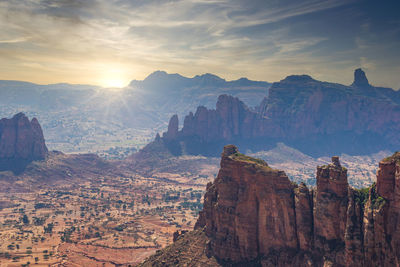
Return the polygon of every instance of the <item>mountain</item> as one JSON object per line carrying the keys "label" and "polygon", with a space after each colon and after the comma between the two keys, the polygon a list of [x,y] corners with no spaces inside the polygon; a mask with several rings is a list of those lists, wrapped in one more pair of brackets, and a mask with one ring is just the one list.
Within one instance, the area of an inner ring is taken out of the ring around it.
{"label": "mountain", "polygon": [[188,154],[217,155],[219,150],[227,143],[235,143],[243,150],[257,151],[271,149],[277,142],[282,142],[307,154],[316,157],[344,153],[352,155],[359,154],[368,154],[400,146],[400,137],[397,133],[400,129],[400,92],[391,89],[371,86],[362,70],[356,69],[354,83],[350,86],[318,81],[306,75],[289,76],[283,80],[274,84],[270,87],[268,97],[264,98],[257,110],[251,109],[238,98],[224,94],[219,97],[215,109],[209,109],[203,106],[199,106],[194,114],[190,112],[184,119],[183,126],[180,131],[176,131],[177,117],[171,118],[169,130],[162,137],[175,154]]}
{"label": "mountain", "polygon": [[185,77],[178,74],[169,74],[163,71],[156,71],[142,81],[135,80],[130,83],[129,87],[132,93],[135,97],[135,101],[146,104],[156,110],[160,111],[169,117],[173,114],[178,114],[178,116],[182,116],[194,108],[200,105],[211,108],[214,104],[218,96],[222,94],[227,94],[239,97],[248,105],[252,107],[259,105],[260,99],[265,97],[271,84],[266,82],[248,80],[247,78],[242,78],[238,80],[228,81],[210,73],[196,76],[192,78]]}
{"label": "mountain", "polygon": [[46,146],[41,127],[37,119],[33,118],[31,121],[22,113],[18,113],[10,119],[4,118],[0,120],[0,171],[9,170],[16,172],[21,172],[26,166],[26,165],[35,160],[44,160],[48,154],[48,150]]}
{"label": "mountain", "polygon": [[161,71],[156,71],[142,81],[134,80],[127,87],[119,89],[87,85],[61,84],[42,85],[17,81],[0,81],[0,117],[9,117],[19,112],[23,112],[29,116],[37,117],[41,122],[49,148],[69,152],[107,152],[110,148],[121,147],[140,147],[148,143],[156,132],[164,131],[169,117],[176,113],[182,116],[199,105],[205,105],[211,108],[218,95],[225,93],[241,97],[249,106],[256,106],[267,93],[270,83],[251,81],[245,78],[234,81],[227,81],[212,74],[199,75],[192,78],[184,77],[178,74],[171,74]]}
{"label": "mountain", "polygon": [[319,266],[398,266],[400,262],[400,188],[397,181],[400,174],[400,153],[398,152],[380,162],[377,174],[377,183],[368,188],[357,190],[348,185],[346,168],[342,167],[338,157],[332,157],[332,163],[317,167],[317,187],[311,189],[304,185],[291,182],[283,171],[272,169],[266,162],[241,154],[234,145],[225,146],[222,154],[220,171],[214,182],[208,184],[203,207],[193,232],[177,232],[174,236],[175,242],[144,261],[141,266]]}

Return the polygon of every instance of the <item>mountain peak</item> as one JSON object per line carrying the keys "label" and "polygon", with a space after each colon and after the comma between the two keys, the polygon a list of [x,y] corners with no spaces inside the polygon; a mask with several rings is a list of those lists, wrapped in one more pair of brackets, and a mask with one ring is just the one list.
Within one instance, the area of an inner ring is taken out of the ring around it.
{"label": "mountain peak", "polygon": [[225,80],[216,75],[210,73],[206,73],[201,75],[197,75],[193,78],[204,82],[224,82]]}
{"label": "mountain peak", "polygon": [[157,79],[160,78],[168,76],[167,72],[159,70],[158,70],[156,71],[155,71],[146,77],[145,80]]}
{"label": "mountain peak", "polygon": [[354,81],[352,85],[353,86],[361,87],[365,86],[369,86],[369,83],[365,73],[361,68],[359,68],[354,71]]}
{"label": "mountain peak", "polygon": [[17,121],[18,120],[21,118],[27,117],[26,116],[23,112],[18,112],[20,113],[15,114],[12,119]]}
{"label": "mountain peak", "polygon": [[311,77],[312,76],[302,74],[304,75],[292,75],[288,76],[283,80],[280,82],[306,82],[315,80]]}

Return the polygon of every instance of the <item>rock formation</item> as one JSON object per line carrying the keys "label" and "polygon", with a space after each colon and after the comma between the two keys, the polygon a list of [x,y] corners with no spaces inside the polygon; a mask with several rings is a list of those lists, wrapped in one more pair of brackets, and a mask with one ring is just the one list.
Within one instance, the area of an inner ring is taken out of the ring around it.
{"label": "rock formation", "polygon": [[314,217],[314,241],[316,246],[326,252],[332,249],[327,240],[336,246],[343,246],[345,232],[346,230],[349,187],[347,180],[347,170],[341,166],[338,157],[332,157],[332,164],[324,166],[319,166],[317,169],[317,188],[315,196]]}
{"label": "rock formation", "polygon": [[182,130],[178,131],[174,124],[179,120],[175,114],[165,135],[169,142],[181,143],[182,148],[174,150],[192,154],[198,154],[215,156],[219,154],[223,146],[229,143],[236,143],[241,150],[249,149],[253,151],[266,150],[278,142],[282,142],[312,156],[325,156],[338,153],[358,154],[363,153],[370,153],[400,145],[400,136],[394,133],[400,132],[400,92],[387,88],[382,88],[370,86],[364,72],[358,68],[354,74],[354,83],[350,86],[317,81],[306,75],[299,75],[289,76],[283,80],[273,84],[269,90],[269,95],[261,103],[257,109],[250,109],[241,101],[237,98],[226,95],[219,96],[215,110],[206,108],[202,106],[198,107],[195,113],[190,113],[185,117]]}
{"label": "rock formation", "polygon": [[[270,168],[266,162],[241,154],[234,145],[224,147],[221,160],[221,168],[215,181],[207,185],[203,209],[200,213],[194,232],[175,236],[176,243],[168,247],[167,251],[177,251],[177,245],[191,247],[191,242],[199,246],[200,239],[203,245],[192,251],[182,247],[173,264],[187,263],[191,252],[204,265],[243,266],[400,266],[400,152],[381,161],[377,175],[377,183],[366,189],[356,189],[349,187],[347,180],[347,170],[341,166],[338,157],[332,157],[332,164],[317,167],[317,188],[309,189],[303,184],[298,185],[290,181],[284,172]],[[168,257],[161,251],[143,263],[143,266],[159,266],[168,265]],[[201,232],[205,234],[207,241],[203,240]],[[201,266],[195,264],[187,266]],[[209,262],[206,257],[199,255],[207,255]]]}
{"label": "rock formation", "polygon": [[354,81],[352,85],[353,86],[361,87],[370,86],[367,78],[365,72],[361,69],[359,68],[355,70],[354,75]]}
{"label": "rock formation", "polygon": [[43,135],[43,133],[40,125],[36,118],[34,118],[30,121],[23,113],[19,113],[10,119],[4,118],[0,120],[0,170],[10,170],[16,172],[22,171],[29,162],[36,160],[42,160],[46,158],[48,152]]}
{"label": "rock formation", "polygon": [[205,197],[204,210],[200,216],[204,216],[205,226],[207,236],[212,236],[211,249],[216,257],[224,261],[240,262],[254,260],[260,255],[266,255],[272,250],[279,250],[283,248],[291,248],[296,249],[298,244],[295,228],[296,224],[293,193],[294,188],[284,172],[271,169],[265,162],[247,157],[239,153],[235,147],[229,146],[223,151],[220,171],[214,184],[209,186]]}
{"label": "rock formation", "polygon": [[179,122],[178,117],[177,115],[173,115],[170,120],[168,126],[168,131],[165,133],[164,133],[163,137],[167,139],[173,139],[177,138],[178,132]]}

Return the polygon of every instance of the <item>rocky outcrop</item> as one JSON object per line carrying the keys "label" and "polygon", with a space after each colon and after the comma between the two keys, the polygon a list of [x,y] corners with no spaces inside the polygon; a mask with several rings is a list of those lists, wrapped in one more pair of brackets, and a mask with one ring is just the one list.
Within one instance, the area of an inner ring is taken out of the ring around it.
{"label": "rocky outcrop", "polygon": [[347,170],[341,166],[338,157],[332,157],[332,164],[317,167],[317,188],[315,197],[314,216],[314,242],[316,247],[323,252],[330,252],[335,247],[344,247],[344,238],[347,220],[347,215],[349,186],[347,180]]}
{"label": "rocky outcrop", "polygon": [[168,125],[168,129],[166,133],[164,133],[163,137],[167,139],[173,139],[177,138],[178,132],[179,122],[178,117],[177,115],[173,115],[170,120]]}
{"label": "rocky outcrop", "polygon": [[19,113],[10,119],[4,118],[0,120],[0,170],[11,170],[15,172],[22,171],[29,162],[36,160],[41,160],[45,159],[48,153],[48,150],[46,146],[41,127],[36,118],[34,118],[30,121],[23,113]]}
{"label": "rocky outcrop", "polygon": [[[204,206],[195,225],[195,233],[204,232],[208,240],[204,242],[204,255],[224,266],[400,266],[400,214],[399,203],[400,153],[397,153],[381,162],[377,175],[377,183],[368,188],[356,189],[349,187],[347,180],[347,170],[342,167],[338,157],[332,157],[332,164],[317,167],[317,186],[311,190],[304,184],[298,185],[290,181],[284,172],[270,168],[266,162],[241,154],[235,146],[225,146],[222,154],[220,171],[214,182],[208,184],[204,200]],[[152,266],[159,266],[158,259],[166,259],[163,250],[146,262]],[[176,240],[190,247],[192,233],[181,236],[177,234]],[[173,264],[178,265],[182,262],[178,256]],[[176,250],[174,244],[168,250]],[[184,260],[191,256],[186,255]]]}
{"label": "rocky outcrop", "polygon": [[301,183],[298,187],[294,188],[294,196],[296,216],[297,235],[298,241],[298,247],[300,250],[309,251],[313,246],[314,241],[313,238],[313,223],[309,223],[313,221],[313,190],[310,191],[304,183]]}
{"label": "rocky outcrop", "polygon": [[359,68],[355,70],[354,75],[354,81],[352,85],[352,86],[363,87],[370,86],[367,78],[365,72],[361,69]]}
{"label": "rocky outcrop", "polygon": [[366,205],[366,211],[364,217],[365,226],[367,230],[364,235],[366,247],[367,261],[375,263],[375,266],[400,266],[400,151],[393,155],[385,159],[379,163],[379,168],[377,174],[377,180],[376,187],[373,187],[370,193],[368,201]]}
{"label": "rocky outcrop", "polygon": [[205,218],[206,234],[213,237],[211,243],[211,249],[216,257],[224,261],[238,262],[255,260],[259,255],[266,255],[272,250],[279,250],[283,248],[290,248],[297,249],[298,243],[296,232],[296,220],[293,193],[294,186],[289,180],[284,172],[272,169],[264,162],[260,160],[255,160],[239,153],[235,147],[229,146],[224,149],[222,156],[220,172],[213,185],[209,186],[205,198],[204,209],[201,215]]}
{"label": "rocky outcrop", "polygon": [[[278,142],[282,142],[312,156],[330,155],[339,153],[358,154],[370,153],[400,145],[400,137],[397,133],[400,129],[400,92],[385,88],[374,87],[369,84],[365,74],[361,69],[357,69],[354,74],[355,78],[354,83],[350,86],[317,81],[307,75],[297,75],[289,76],[281,81],[273,84],[269,90],[269,94],[257,109],[250,109],[241,101],[237,98],[226,95],[219,95],[215,110],[200,106],[194,114],[190,113],[185,117],[182,129],[176,132],[175,124],[171,125],[174,131],[168,130],[165,137],[170,142],[174,141],[181,144],[181,151],[189,154],[218,155],[225,144],[234,143],[243,150],[249,149],[253,151],[266,150]],[[179,120],[174,116],[172,122]]]}

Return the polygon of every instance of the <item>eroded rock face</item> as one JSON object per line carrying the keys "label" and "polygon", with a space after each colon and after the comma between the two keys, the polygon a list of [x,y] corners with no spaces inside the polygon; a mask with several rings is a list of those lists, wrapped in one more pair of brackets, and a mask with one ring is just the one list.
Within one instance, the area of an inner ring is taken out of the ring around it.
{"label": "eroded rock face", "polygon": [[313,192],[310,192],[306,185],[302,182],[298,187],[294,189],[295,197],[296,224],[297,228],[297,234],[299,245],[299,249],[307,251],[313,248],[313,244]]}
{"label": "eroded rock face", "polygon": [[314,210],[314,233],[315,245],[320,251],[328,252],[332,250],[332,246],[343,246],[346,224],[348,201],[348,192],[349,188],[347,180],[347,170],[341,166],[337,157],[332,157],[332,164],[317,167],[317,189]]}
{"label": "eroded rock face", "polygon": [[400,153],[381,161],[377,177],[377,184],[368,189],[359,190],[349,187],[347,180],[347,170],[341,166],[338,157],[333,157],[331,164],[317,167],[317,186],[312,191],[303,184],[297,185],[290,182],[284,172],[272,169],[263,161],[240,154],[235,146],[225,146],[222,154],[220,171],[214,182],[207,185],[203,210],[200,215],[195,228],[204,230],[209,240],[207,253],[225,264],[257,263],[265,266],[400,266],[400,212],[399,205]]}
{"label": "eroded rock face", "polygon": [[208,109],[202,106],[198,107],[195,114],[191,113],[185,117],[182,129],[177,132],[168,130],[167,136],[175,136],[175,140],[182,143],[188,154],[197,154],[217,156],[225,144],[235,143],[243,150],[249,149],[253,151],[266,150],[278,142],[282,142],[307,154],[314,156],[328,155],[336,153],[346,153],[353,154],[370,153],[399,146],[400,140],[398,133],[400,129],[400,92],[387,88],[374,87],[369,84],[365,74],[361,69],[357,69],[354,74],[355,79],[352,86],[317,81],[306,75],[293,75],[273,84],[269,90],[269,94],[256,109],[249,108],[237,98],[226,95],[219,96],[216,105],[216,109]]}
{"label": "eroded rock face", "polygon": [[293,190],[293,186],[284,172],[275,170],[269,167],[265,162],[257,161],[238,153],[236,149],[229,146],[224,149],[221,162],[221,169],[213,185],[209,186],[205,199],[203,215],[205,219],[206,233],[213,238],[210,247],[217,257],[226,261],[254,260],[258,255],[268,254],[270,250],[278,250],[282,248],[297,248],[298,244],[296,235]]}
{"label": "eroded rock face", "polygon": [[177,138],[178,132],[179,122],[178,117],[176,114],[171,117],[171,118],[168,125],[168,129],[164,136],[167,139],[172,139]]}
{"label": "eroded rock face", "polygon": [[383,160],[379,164],[379,168],[377,174],[377,182],[376,187],[370,194],[365,210],[364,221],[366,224],[365,228],[369,230],[365,232],[364,236],[366,247],[367,260],[377,266],[400,266],[400,153],[398,152],[393,155]]}
{"label": "eroded rock face", "polygon": [[22,171],[28,163],[34,160],[44,160],[48,153],[41,127],[36,118],[34,118],[30,121],[23,113],[18,113],[13,118],[9,119],[4,118],[0,120],[0,170],[11,170],[15,172]]}

